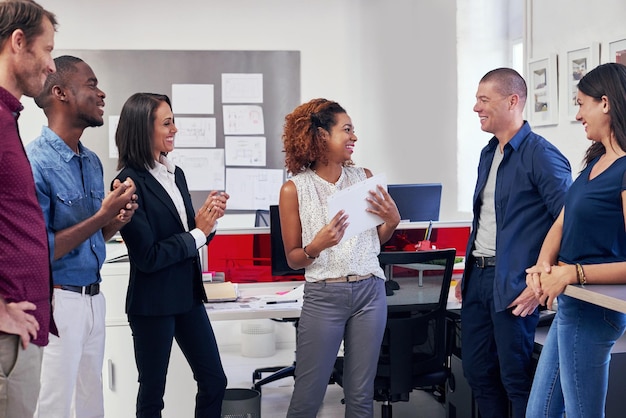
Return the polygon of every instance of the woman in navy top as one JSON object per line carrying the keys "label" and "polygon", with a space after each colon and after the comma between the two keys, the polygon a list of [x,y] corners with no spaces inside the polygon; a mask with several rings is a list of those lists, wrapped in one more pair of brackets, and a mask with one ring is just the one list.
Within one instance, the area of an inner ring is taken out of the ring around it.
{"label": "woman in navy top", "polygon": [[607,390],[610,353],[615,342],[623,333],[626,327],[626,315],[561,294],[568,284],[607,284],[626,283],[626,66],[614,62],[597,67],[582,78],[578,84],[577,102],[580,108],[576,117],[583,124],[588,139],[594,141],[586,152],[584,168],[567,193],[563,209],[545,239],[536,265],[527,270],[527,283],[535,292],[540,301],[551,308],[554,300],[558,296],[558,310],[542,351],[533,384],[527,410],[527,417],[563,417],[564,410],[568,418],[581,417],[603,417]]}

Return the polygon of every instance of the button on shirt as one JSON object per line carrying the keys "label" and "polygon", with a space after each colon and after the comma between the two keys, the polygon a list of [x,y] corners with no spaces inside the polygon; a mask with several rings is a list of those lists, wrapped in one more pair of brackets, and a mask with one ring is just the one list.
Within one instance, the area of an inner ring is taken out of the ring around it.
{"label": "button on shirt", "polygon": [[[40,137],[26,146],[32,168],[39,202],[42,208],[47,229],[51,258],[54,253],[54,234],[74,225],[94,215],[100,208],[104,197],[103,168],[97,155],[79,143],[79,154],[75,153],[56,133],[44,126]],[[101,231],[98,231],[77,247],[61,258],[52,262],[53,280],[55,285],[71,285],[84,286],[100,281],[100,269],[105,259],[106,251],[104,239]]]}
{"label": "button on shirt", "polygon": [[[570,163],[555,147],[542,137],[532,132],[529,124],[525,121],[521,128],[505,146],[503,159],[498,169],[495,189],[496,243],[496,261],[494,287],[494,301],[496,311],[503,311],[526,288],[525,269],[535,264],[545,235],[560,212],[564,202],[565,194],[572,181]],[[473,223],[466,254],[472,254],[482,203],[481,196],[487,180],[495,152],[498,146],[498,139],[494,136],[481,152],[477,183],[473,199]],[[466,263],[465,278],[472,264]]]}
{"label": "button on shirt", "polygon": [[0,176],[2,183],[0,190],[0,293],[7,302],[30,301],[38,307],[33,313],[40,326],[37,338],[31,341],[38,346],[47,346],[49,332],[57,333],[52,320],[50,301],[51,289],[49,255],[44,220],[37,199],[31,169],[18,133],[17,118],[22,107],[18,99],[0,86]]}

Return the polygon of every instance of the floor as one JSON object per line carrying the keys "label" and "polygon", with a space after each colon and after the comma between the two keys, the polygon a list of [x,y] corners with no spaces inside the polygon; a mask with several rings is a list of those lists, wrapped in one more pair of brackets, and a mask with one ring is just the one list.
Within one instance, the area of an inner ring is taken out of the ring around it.
{"label": "floor", "polygon": [[[272,357],[257,358],[243,357],[239,351],[222,351],[221,356],[227,375],[229,388],[252,388],[252,374],[255,368],[290,364],[293,360],[294,354],[293,347],[289,349],[278,349]],[[262,389],[261,408],[261,418],[285,418],[293,388],[293,378],[286,378],[281,380],[264,385]],[[421,417],[428,418],[445,418],[445,407],[429,394],[421,391],[414,391],[409,402],[393,403],[393,418],[404,418]],[[344,408],[341,402],[343,396],[342,388],[337,385],[331,384],[328,388],[323,404],[318,414],[317,418],[340,418],[344,416]],[[381,417],[380,403],[375,403],[374,407],[375,417]]]}

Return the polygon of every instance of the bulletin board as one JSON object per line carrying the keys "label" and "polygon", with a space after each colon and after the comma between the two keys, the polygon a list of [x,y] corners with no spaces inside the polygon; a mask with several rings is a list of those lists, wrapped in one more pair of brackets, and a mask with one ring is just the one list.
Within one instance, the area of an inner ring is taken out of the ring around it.
{"label": "bulletin board", "polygon": [[[125,101],[135,92],[146,92],[166,94],[172,99],[178,132],[173,160],[184,169],[189,185],[195,209],[200,207],[211,189],[225,189],[231,196],[229,212],[252,211],[256,209],[268,209],[270,204],[277,204],[279,188],[284,179],[284,156],[281,138],[285,115],[292,111],[300,102],[300,51],[190,51],[168,50],[55,50],[55,56],[72,55],[80,58],[90,65],[99,81],[99,86],[105,93],[104,126],[85,130],[81,142],[99,155],[104,167],[105,188],[118,172],[113,138],[118,116]],[[239,117],[248,118],[246,123],[238,124]],[[220,183],[220,171],[224,175]],[[221,183],[224,187],[212,187]],[[201,131],[201,136],[192,136]]]}

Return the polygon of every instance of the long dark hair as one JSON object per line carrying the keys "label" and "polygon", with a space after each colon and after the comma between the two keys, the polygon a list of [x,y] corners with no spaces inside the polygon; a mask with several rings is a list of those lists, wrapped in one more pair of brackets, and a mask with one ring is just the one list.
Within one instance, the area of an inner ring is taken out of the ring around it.
{"label": "long dark hair", "polygon": [[[610,127],[611,132],[615,137],[620,148],[626,152],[626,66],[616,63],[606,63],[599,66],[588,72],[579,82],[578,87],[579,91],[592,98],[599,101],[606,95],[609,105]],[[604,145],[600,141],[595,141],[587,150],[584,159],[585,166],[589,164],[592,160],[606,152]]]}
{"label": "long dark hair", "polygon": [[165,101],[171,108],[171,101],[167,95],[148,93],[135,93],[124,103],[116,132],[115,139],[119,154],[117,169],[120,170],[125,167],[141,170],[148,170],[155,167],[152,141],[154,129],[155,111]]}

